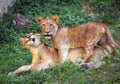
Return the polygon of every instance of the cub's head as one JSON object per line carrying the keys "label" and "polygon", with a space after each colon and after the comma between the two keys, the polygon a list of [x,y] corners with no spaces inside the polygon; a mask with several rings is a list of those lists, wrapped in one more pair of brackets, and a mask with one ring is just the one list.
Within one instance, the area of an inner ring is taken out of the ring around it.
{"label": "cub's head", "polygon": [[26,37],[22,38],[20,38],[21,43],[27,47],[31,46],[32,47],[38,47],[40,45],[41,41],[40,42],[41,35],[40,34],[36,34],[30,33],[31,34],[26,34]]}
{"label": "cub's head", "polygon": [[48,18],[44,19],[43,17],[39,16],[37,18],[37,22],[39,25],[41,29],[41,30],[43,33],[46,39],[51,39],[53,35],[54,36],[55,35],[58,29],[58,23],[57,25],[58,21],[58,17],[59,16],[55,15],[50,18]]}

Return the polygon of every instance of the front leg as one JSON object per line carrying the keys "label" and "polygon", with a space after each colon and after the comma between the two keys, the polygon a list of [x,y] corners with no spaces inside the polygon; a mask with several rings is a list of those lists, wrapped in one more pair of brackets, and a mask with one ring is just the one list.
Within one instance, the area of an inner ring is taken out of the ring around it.
{"label": "front leg", "polygon": [[17,74],[31,70],[32,65],[25,65],[23,66],[22,66],[16,70],[12,72],[9,72],[8,75],[13,76],[17,75]]}
{"label": "front leg", "polygon": [[33,68],[32,66],[32,71],[41,71],[51,68],[49,63],[41,63],[37,65],[36,64]]}
{"label": "front leg", "polygon": [[93,57],[93,47],[89,46],[90,47],[85,47],[85,53],[84,60],[85,64],[87,62],[90,62],[88,61],[92,58],[90,57]]}
{"label": "front leg", "polygon": [[70,48],[60,48],[62,49],[58,50],[59,56],[61,57],[61,61],[64,62],[66,61],[69,49]]}

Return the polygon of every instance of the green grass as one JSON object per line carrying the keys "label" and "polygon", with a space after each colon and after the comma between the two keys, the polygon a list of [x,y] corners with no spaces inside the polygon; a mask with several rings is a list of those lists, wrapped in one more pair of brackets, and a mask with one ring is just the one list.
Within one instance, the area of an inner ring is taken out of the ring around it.
{"label": "green grass", "polygon": [[[40,15],[46,18],[46,17],[50,17],[56,13],[59,17],[59,24],[61,24],[64,26],[73,26],[88,22],[89,21],[95,21],[92,18],[84,16],[83,12],[81,11],[82,9],[82,4],[86,1],[72,0],[46,0],[42,1],[38,0],[19,0],[16,4],[8,13],[4,15],[4,19],[0,24],[0,84],[119,84],[120,82],[120,50],[116,48],[116,53],[113,57],[103,59],[108,63],[96,70],[89,71],[84,69],[82,69],[71,63],[66,63],[62,65],[58,64],[55,65],[57,66],[53,68],[45,71],[39,72],[28,72],[20,74],[19,75],[14,77],[8,76],[8,73],[14,70],[23,65],[30,64],[31,62],[31,54],[28,49],[25,48],[19,41],[20,37],[22,37],[27,33],[33,32],[36,33],[40,33],[40,29],[35,20],[36,16]],[[96,9],[95,11],[98,15],[99,16],[96,20],[101,20],[108,25],[115,39],[119,44],[120,42],[120,18],[117,17],[117,3],[115,6],[116,0],[112,1],[113,0],[106,1],[106,3],[107,4],[102,3],[105,2],[105,1],[100,1],[99,4],[97,0],[93,1],[95,2],[89,3],[88,2],[89,5],[94,4],[101,5],[101,8]],[[35,21],[34,22],[34,23],[25,27],[26,29],[22,31],[17,31],[16,26],[11,23],[12,18],[15,13],[19,12],[30,18]],[[112,10],[114,9],[115,14],[111,13],[111,9]],[[102,12],[101,14],[101,9],[105,9]],[[112,8],[108,8],[112,5],[113,5]],[[19,1],[21,1],[23,2],[19,2]]]}

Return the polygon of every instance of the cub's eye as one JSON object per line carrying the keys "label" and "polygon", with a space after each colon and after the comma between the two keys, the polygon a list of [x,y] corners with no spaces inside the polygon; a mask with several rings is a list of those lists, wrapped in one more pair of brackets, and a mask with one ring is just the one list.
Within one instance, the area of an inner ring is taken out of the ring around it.
{"label": "cub's eye", "polygon": [[45,27],[45,24],[41,24],[40,27]]}
{"label": "cub's eye", "polygon": [[26,38],[30,38],[32,36],[26,35]]}
{"label": "cub's eye", "polygon": [[42,24],[42,26],[45,26],[45,24]]}

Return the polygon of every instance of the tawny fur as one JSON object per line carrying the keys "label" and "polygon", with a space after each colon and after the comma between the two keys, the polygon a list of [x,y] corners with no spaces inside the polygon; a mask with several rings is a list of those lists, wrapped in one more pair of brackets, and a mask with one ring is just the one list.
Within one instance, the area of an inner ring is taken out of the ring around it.
{"label": "tawny fur", "polygon": [[[21,66],[21,67],[14,71],[9,73],[9,75],[13,75],[12,76],[19,74],[19,73],[31,70],[34,71],[39,71],[47,69],[53,67],[57,61],[60,62],[61,62],[60,56],[58,54],[57,50],[46,45],[42,42],[40,40],[41,37],[40,34],[27,34],[25,38],[21,38],[20,40],[23,45],[25,46],[31,51],[32,55],[32,64],[28,65]],[[100,58],[103,56],[109,56],[111,55],[107,52],[98,47],[95,47],[94,54],[93,58],[90,59],[90,63],[85,63],[88,65],[92,63],[94,65],[90,65],[90,67],[93,67],[98,68],[103,63]],[[82,48],[75,48],[77,49],[73,49],[69,50],[69,53],[67,57],[67,61],[71,61],[76,64],[79,65],[79,63],[82,63],[83,59],[85,58],[82,56],[84,52],[84,49]],[[83,65],[84,65],[86,64],[81,64]]]}
{"label": "tawny fur", "polygon": [[22,72],[26,71],[31,70],[39,71],[47,69],[53,66],[55,62],[59,60],[59,58],[58,58],[56,53],[54,49],[48,46],[47,46],[42,42],[40,40],[41,37],[40,34],[34,34],[36,35],[31,34],[27,34],[25,38],[20,38],[21,43],[25,46],[31,51],[32,55],[32,64],[28,65],[26,65],[22,66],[13,72],[10,72],[9,75],[15,75]]}
{"label": "tawny fur", "polygon": [[[37,21],[40,26],[41,29],[46,39],[50,39],[54,45],[58,50],[59,54],[63,60],[63,62],[66,60],[69,49],[74,48],[83,47],[85,49],[84,62],[88,62],[89,60],[93,55],[93,51],[95,46],[98,44],[102,47],[106,49],[109,53],[113,53],[115,48],[115,47],[119,47],[120,49],[120,47],[114,40],[110,31],[105,24],[98,22],[88,22],[88,23],[73,27],[69,28],[67,28],[61,27],[60,29],[58,23],[57,25],[58,20],[58,16],[55,15],[50,18],[48,18],[44,19],[43,17],[39,16],[37,17]],[[112,47],[113,49],[111,50],[110,48]],[[110,45],[111,47],[109,47]]]}

